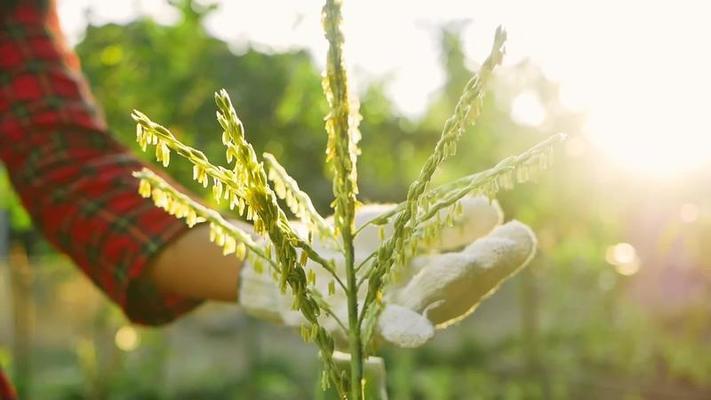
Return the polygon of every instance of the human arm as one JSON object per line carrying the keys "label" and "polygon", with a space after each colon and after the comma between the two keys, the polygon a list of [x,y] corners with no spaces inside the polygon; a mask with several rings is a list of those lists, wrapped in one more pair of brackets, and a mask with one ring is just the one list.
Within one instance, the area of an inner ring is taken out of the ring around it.
{"label": "human arm", "polygon": [[[238,298],[238,285],[242,262],[234,257],[223,255],[221,248],[209,242],[209,228],[205,223],[195,227],[182,235],[157,256],[155,263],[148,271],[148,276],[160,291],[166,293],[177,293],[188,297],[230,302],[236,302]],[[245,231],[250,229],[245,226]]]}
{"label": "human arm", "polygon": [[129,317],[138,322],[155,324],[169,321],[196,306],[202,299],[235,300],[240,263],[233,258],[223,257],[218,249],[209,245],[204,227],[189,231],[179,222],[137,194],[138,183],[130,174],[144,165],[112,138],[78,68],[76,57],[64,44],[58,28],[54,8],[43,9],[36,1],[20,1],[16,8],[3,10],[0,22],[0,157],[7,167],[13,184],[36,226],[48,240],[73,260],[97,286],[125,310]]}

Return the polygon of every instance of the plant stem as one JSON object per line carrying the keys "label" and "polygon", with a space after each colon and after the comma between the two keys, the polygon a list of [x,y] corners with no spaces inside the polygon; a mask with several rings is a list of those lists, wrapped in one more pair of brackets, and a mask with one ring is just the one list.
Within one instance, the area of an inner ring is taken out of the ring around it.
{"label": "plant stem", "polygon": [[343,239],[345,247],[345,254],[347,281],[348,324],[349,330],[349,347],[351,355],[351,383],[350,388],[352,400],[362,398],[363,358],[363,346],[361,340],[361,335],[359,321],[358,298],[358,284],[356,278],[356,273],[354,263],[354,253],[352,232],[349,230],[343,231]]}
{"label": "plant stem", "polygon": [[344,253],[347,291],[346,291],[348,311],[349,347],[351,355],[350,392],[350,400],[361,400],[363,396],[363,344],[360,330],[358,296],[358,283],[356,277],[353,242],[354,234],[354,218],[357,190],[357,180],[356,163],[358,151],[356,145],[358,138],[356,113],[350,109],[347,73],[344,65],[342,48],[344,40],[340,25],[342,17],[341,10],[342,0],[326,0],[323,10],[323,21],[324,33],[329,45],[326,70],[323,81],[323,86],[330,110],[326,118],[326,130],[328,134],[327,159],[333,171],[334,213],[335,230],[340,233]]}

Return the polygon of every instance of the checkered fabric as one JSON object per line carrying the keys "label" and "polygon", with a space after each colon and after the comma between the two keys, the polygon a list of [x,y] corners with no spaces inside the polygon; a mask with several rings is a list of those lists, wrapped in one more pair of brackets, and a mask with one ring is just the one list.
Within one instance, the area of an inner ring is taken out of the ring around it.
{"label": "checkered fabric", "polygon": [[[131,320],[146,324],[158,324],[170,321],[199,304],[195,300],[159,294],[141,274],[164,245],[185,231],[184,225],[137,194],[137,183],[130,173],[144,167],[135,157],[111,137],[81,75],[75,55],[62,43],[54,7],[43,7],[34,2],[20,0],[18,7],[0,13],[0,158],[6,165],[12,182],[37,227],[51,243],[71,258],[94,283],[122,308]],[[0,370],[0,396],[3,400],[13,398]]]}
{"label": "checkered fabric", "polygon": [[12,386],[6,378],[1,369],[0,372],[0,400],[16,400],[16,394]]}

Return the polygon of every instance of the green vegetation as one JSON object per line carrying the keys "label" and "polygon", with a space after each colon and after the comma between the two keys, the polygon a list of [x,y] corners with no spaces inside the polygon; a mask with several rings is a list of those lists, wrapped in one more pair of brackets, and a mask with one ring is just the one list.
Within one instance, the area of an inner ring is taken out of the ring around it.
{"label": "green vegetation", "polygon": [[[682,251],[690,268],[685,274],[707,289],[710,221],[703,216],[694,224],[678,223],[678,204],[691,201],[703,207],[709,205],[707,185],[681,185],[656,191],[645,187],[648,183],[609,168],[580,134],[584,119],[561,106],[556,85],[548,80],[535,65],[525,63],[500,70],[491,83],[477,123],[462,136],[457,152],[433,179],[435,186],[488,167],[560,131],[571,137],[552,168],[535,183],[496,195],[509,215],[530,224],[539,236],[539,254],[530,266],[459,328],[415,352],[384,348],[382,354],[388,366],[388,390],[392,399],[491,399],[708,398],[711,391],[711,347],[707,346],[711,317],[708,293],[687,298],[649,286],[649,276],[661,276],[661,263]],[[223,87],[233,96],[256,153],[271,152],[312,200],[315,211],[326,215],[332,195],[328,169],[321,169],[327,139],[323,132],[323,117],[330,109],[322,93],[320,72],[307,52],[269,53],[250,48],[234,52],[224,43],[208,36],[200,24],[210,10],[197,10],[183,2],[181,21],[166,27],[145,18],[125,25],[92,26],[77,48],[97,99],[103,106],[110,126],[123,143],[136,149],[134,124],[125,111],[136,107],[167,126],[181,142],[203,150],[208,159],[223,161],[224,148],[213,133],[217,130],[212,93]],[[97,296],[70,267],[44,257],[35,259],[37,316],[33,398],[104,399],[314,399],[321,395],[312,347],[303,349],[284,332],[240,315],[233,309],[208,309],[165,331],[140,330],[141,346],[128,354],[114,348],[114,334],[126,322]],[[358,163],[359,195],[362,201],[401,201],[440,137],[441,126],[456,105],[463,87],[471,75],[456,26],[441,28],[442,62],[448,80],[423,117],[414,120],[398,114],[384,90],[386,81],[360,90],[361,139]],[[622,240],[647,248],[643,267],[637,275],[622,276],[604,259],[607,247]],[[546,120],[541,126],[522,126],[511,119],[510,110],[515,98],[523,92],[535,92],[545,108]],[[176,157],[167,170],[186,187],[199,194],[201,186],[192,180],[192,165]],[[0,343],[0,363],[12,369],[9,341]],[[227,210],[228,203],[205,198],[206,203]],[[78,299],[63,301],[62,293],[70,293]],[[219,314],[219,324],[210,319]]]}
{"label": "green vegetation", "polygon": [[[376,321],[384,307],[382,296],[393,276],[395,266],[406,267],[421,241],[437,236],[447,223],[429,221],[446,209],[450,215],[456,212],[458,203],[465,195],[483,193],[492,198],[500,188],[511,188],[514,182],[527,182],[532,174],[548,165],[552,145],[565,136],[558,135],[517,156],[507,158],[493,168],[435,188],[429,188],[432,177],[442,163],[456,154],[457,143],[467,127],[478,118],[485,89],[494,69],[502,61],[506,36],[502,28],[497,30],[491,52],[478,73],[468,81],[451,117],[446,121],[440,137],[400,206],[367,222],[356,231],[355,218],[358,191],[356,165],[361,137],[357,126],[360,118],[353,106],[343,59],[343,35],[341,31],[341,1],[327,0],[323,10],[323,25],[329,48],[322,86],[330,107],[325,119],[327,132],[326,161],[332,173],[334,222],[331,229],[314,208],[311,200],[272,155],[266,154],[274,187],[270,187],[267,172],[246,137],[243,123],[238,117],[226,91],[222,90],[215,94],[227,163],[234,163],[231,169],[212,164],[202,152],[180,142],[169,130],[135,110],[132,115],[137,124],[137,140],[143,151],[155,145],[155,158],[167,168],[173,151],[193,164],[193,179],[207,188],[211,185],[214,201],[219,202],[224,199],[254,226],[254,232],[268,240],[266,250],[262,250],[249,235],[214,211],[194,201],[147,168],[134,174],[141,180],[139,190],[142,195],[192,227],[199,222],[209,222],[212,241],[223,248],[225,255],[235,253],[240,260],[245,260],[248,248],[252,263],[267,263],[283,294],[289,290],[293,303],[292,308],[301,312],[305,322],[301,330],[305,341],[317,343],[323,366],[323,389],[333,385],[341,398],[364,399],[368,382],[364,373],[368,352],[372,352]],[[394,220],[392,234],[360,265],[356,264],[354,245],[358,232],[369,224],[383,225],[390,219]],[[350,370],[348,374],[338,368],[334,359],[335,339],[319,317],[327,314],[337,321],[348,341]],[[343,270],[312,246],[312,237],[334,244],[344,259]],[[318,292],[315,273],[304,268],[309,258],[330,274],[332,280],[327,293]],[[278,203],[280,196],[308,229],[308,240],[298,235]],[[323,297],[332,295],[341,289],[347,300],[347,323],[340,320],[335,309]],[[367,293],[360,304],[360,284],[367,280]]]}

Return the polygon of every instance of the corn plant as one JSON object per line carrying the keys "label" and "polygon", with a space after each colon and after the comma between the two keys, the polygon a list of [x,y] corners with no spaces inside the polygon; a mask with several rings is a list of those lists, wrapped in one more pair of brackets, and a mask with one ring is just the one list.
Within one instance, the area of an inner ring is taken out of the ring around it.
{"label": "corn plant", "polygon": [[[301,314],[301,333],[305,340],[316,344],[323,364],[322,385],[334,387],[341,398],[362,399],[368,382],[364,375],[364,366],[377,351],[376,322],[383,309],[383,293],[398,276],[398,271],[425,242],[431,241],[446,224],[440,216],[456,214],[461,200],[470,194],[482,194],[491,198],[501,189],[511,188],[515,182],[527,181],[535,172],[548,166],[553,145],[564,138],[560,135],[554,136],[519,155],[507,158],[490,169],[435,187],[430,184],[434,174],[443,162],[455,154],[458,139],[479,115],[485,89],[494,69],[502,60],[506,35],[501,28],[497,29],[490,54],[479,70],[466,85],[452,116],[445,122],[440,138],[417,178],[410,186],[405,200],[357,227],[354,222],[358,207],[357,165],[360,117],[349,89],[343,54],[344,37],[341,28],[341,0],[326,0],[322,15],[325,37],[328,42],[327,64],[322,84],[330,109],[324,120],[327,137],[326,161],[332,174],[333,220],[326,219],[317,212],[310,199],[272,155],[266,154],[260,159],[246,138],[245,130],[225,90],[216,92],[217,117],[226,151],[227,167],[212,162],[200,151],[182,143],[168,130],[137,110],[131,114],[137,124],[137,140],[144,151],[150,146],[154,147],[156,160],[167,166],[173,152],[193,163],[193,178],[206,188],[211,187],[214,200],[225,202],[252,224],[258,239],[229,221],[216,211],[179,192],[159,176],[147,169],[134,173],[140,181],[139,193],[178,218],[183,218],[190,227],[200,223],[209,224],[212,241],[237,258],[272,276],[276,285],[291,298],[291,308]],[[354,241],[366,226],[380,226],[390,224],[392,233],[383,236],[377,249],[357,264],[354,255]],[[327,299],[338,291],[346,298],[347,318],[340,318]],[[304,267],[307,262],[314,263],[330,279],[326,293],[318,288],[314,271]],[[329,244],[342,258],[343,268],[338,267],[332,256],[322,254],[314,244],[314,239]],[[288,217],[280,199],[306,230],[304,235]],[[348,353],[348,368],[343,368],[338,361],[337,348]],[[338,323],[333,327],[325,326],[323,316],[329,316]]]}

